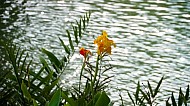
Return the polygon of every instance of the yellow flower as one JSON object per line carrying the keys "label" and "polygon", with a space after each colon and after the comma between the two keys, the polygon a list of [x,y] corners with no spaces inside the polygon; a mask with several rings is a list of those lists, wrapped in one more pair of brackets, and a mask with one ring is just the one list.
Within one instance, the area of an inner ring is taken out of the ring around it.
{"label": "yellow flower", "polygon": [[98,46],[98,50],[97,51],[98,55],[103,55],[101,54],[106,53],[111,54],[111,46],[114,45],[112,46],[116,47],[116,45],[113,41],[113,40],[108,39],[108,37],[106,36],[108,36],[106,31],[104,31],[103,30],[102,35],[98,36],[97,39],[94,40],[94,44],[97,44]]}

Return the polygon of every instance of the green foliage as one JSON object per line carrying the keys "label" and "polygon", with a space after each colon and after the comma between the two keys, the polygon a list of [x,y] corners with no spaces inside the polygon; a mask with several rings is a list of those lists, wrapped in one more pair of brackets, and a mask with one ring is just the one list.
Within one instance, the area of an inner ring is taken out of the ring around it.
{"label": "green foliage", "polygon": [[50,101],[49,106],[59,106],[61,99],[61,89],[58,89],[53,96]]}
{"label": "green foliage", "polygon": [[[173,106],[183,106],[184,103],[185,106],[189,106],[188,105],[187,103],[190,98],[189,95],[189,84],[188,87],[187,87],[185,95],[184,94],[181,89],[180,87],[179,92],[178,96],[179,94],[177,101],[178,101],[177,103],[173,93],[172,91],[171,101]],[[166,106],[171,106],[171,104],[169,102],[169,97],[168,100],[166,102]]]}
{"label": "green foliage", "polygon": [[22,80],[21,88],[24,95],[27,99],[29,102],[31,100],[31,96],[27,89],[27,87],[23,81]]}
{"label": "green foliage", "polygon": [[[155,89],[152,89],[152,87],[149,81],[147,81],[148,85],[147,88],[148,90],[146,91],[141,88],[140,83],[139,81],[137,84],[136,91],[134,95],[134,98],[128,91],[128,95],[131,101],[134,106],[145,106],[149,105],[151,106],[158,105],[154,102],[156,101],[156,96],[159,92],[160,87],[164,77],[162,77],[158,83]],[[190,97],[189,96],[189,84],[186,90],[186,94],[184,95],[180,87],[179,94],[177,101],[178,101],[177,103],[173,93],[172,91],[171,100],[172,104],[168,102],[170,98],[169,97],[167,101],[166,99],[166,106],[183,106],[183,103],[186,106],[188,106],[188,102]],[[123,99],[121,99],[122,101],[123,103]],[[146,88],[145,85],[144,87]],[[123,104],[121,105],[123,106]]]}
{"label": "green foliage", "polygon": [[[72,56],[70,51],[71,49],[73,54],[75,52],[74,48],[72,38],[69,31],[67,30],[68,37],[70,45],[70,47],[64,44],[64,42],[59,38],[61,43],[64,48],[65,52],[67,55],[67,57],[64,56],[63,59],[59,60],[53,53],[48,50],[42,48],[41,50],[43,54],[44,54],[49,58],[47,59],[44,58],[46,57],[40,56],[40,61],[42,64],[42,66],[38,71],[30,69],[30,65],[32,64],[32,61],[28,60],[28,54],[24,52],[26,50],[22,50],[15,45],[11,43],[10,44],[0,40],[1,45],[2,44],[10,63],[11,67],[6,69],[7,70],[0,78],[0,83],[1,87],[0,92],[0,105],[24,105],[22,106],[32,105],[36,106],[41,105],[55,106],[61,104],[62,99],[62,92],[60,88],[59,87],[59,78],[61,74],[64,70],[66,66],[69,62],[69,56]],[[81,26],[82,22],[80,21],[79,27],[75,27],[75,34],[74,36],[81,38],[82,30],[81,32],[82,27],[84,28],[85,26]],[[84,21],[83,25],[87,25],[88,21],[90,21],[89,20]],[[75,39],[75,43],[79,44],[79,38],[77,42]],[[90,12],[89,15],[90,17]]]}
{"label": "green foliage", "polygon": [[95,101],[95,106],[108,106],[109,102],[110,104],[110,99],[104,91],[103,92],[99,92],[97,93],[98,97],[96,98],[98,98],[96,102]]}
{"label": "green foliage", "polygon": [[[0,99],[2,101],[1,104],[4,105],[23,105],[28,106],[26,105],[32,104],[36,105],[38,103],[41,105],[45,104],[45,103],[51,99],[52,95],[51,93],[54,92],[54,88],[58,82],[58,78],[53,77],[53,71],[51,70],[50,69],[48,74],[43,73],[45,70],[45,68],[43,66],[39,71],[35,72],[30,69],[30,65],[32,62],[33,61],[29,61],[28,65],[27,63],[27,59],[28,55],[24,55],[25,53],[26,52],[22,51],[14,45],[10,44],[5,44],[4,46],[7,52],[7,54],[9,58],[10,63],[12,64],[12,68],[10,69],[9,73],[4,76],[4,81],[2,82],[1,80],[1,83],[5,84],[2,87],[3,90],[1,92],[2,95]],[[44,76],[45,77],[40,77],[42,76],[42,72]],[[40,83],[35,83],[38,82]]]}
{"label": "green foliage", "polygon": [[[109,71],[107,70],[111,69],[109,65],[107,69],[106,66],[104,66],[97,66],[100,67],[105,67],[105,69],[103,71],[103,68],[97,68],[97,72],[95,72],[96,67],[92,65],[92,64],[87,61],[83,62],[85,63],[86,67],[84,67],[84,69],[89,75],[83,76],[86,80],[86,85],[82,87],[83,89],[78,88],[74,88],[74,91],[71,91],[70,95],[66,95],[65,93],[62,93],[62,97],[64,98],[66,103],[65,105],[74,106],[108,106],[110,102],[110,99],[107,94],[104,90],[104,89],[110,80],[108,80],[112,77],[101,78],[104,72]],[[95,77],[95,75],[98,75],[98,77],[94,82]],[[81,83],[79,83],[80,87],[82,86]],[[99,62],[101,60],[98,60],[98,64]],[[92,83],[93,82],[95,83]]]}
{"label": "green foliage", "polygon": [[42,52],[47,55],[52,64],[56,66],[56,67],[60,67],[61,69],[61,63],[53,53],[49,52],[49,51],[42,48]]}
{"label": "green foliage", "polygon": [[142,106],[146,106],[146,104],[150,104],[148,105],[152,106],[156,103],[153,102],[155,102],[155,98],[159,91],[159,89],[163,79],[163,76],[158,83],[157,87],[154,89],[152,89],[152,86],[151,86],[149,81],[147,81],[148,85],[147,89],[149,90],[147,91],[142,89],[140,85],[140,82],[137,83],[136,91],[134,95],[134,99],[132,96],[128,91],[128,95],[132,102],[134,106],[139,106],[137,105]]}
{"label": "green foliage", "polygon": [[70,54],[70,50],[68,46],[64,44],[63,40],[60,38],[59,39],[65,51],[69,56]]}

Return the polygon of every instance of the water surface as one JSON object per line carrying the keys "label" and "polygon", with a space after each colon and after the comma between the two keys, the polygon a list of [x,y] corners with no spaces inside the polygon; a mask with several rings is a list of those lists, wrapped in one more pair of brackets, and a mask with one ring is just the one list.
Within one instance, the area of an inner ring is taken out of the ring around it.
{"label": "water surface", "polygon": [[[42,47],[54,52],[58,56],[63,55],[63,50],[60,44],[58,37],[61,37],[68,44],[65,29],[70,29],[70,23],[77,20],[89,10],[91,10],[92,14],[89,25],[79,45],[91,49],[95,52],[93,41],[96,36],[100,35],[102,30],[106,30],[110,39],[113,39],[117,45],[113,50],[111,57],[112,61],[109,62],[113,65],[114,69],[106,74],[109,76],[115,75],[110,83],[108,91],[110,92],[110,96],[115,103],[114,105],[116,106],[120,104],[119,90],[121,91],[122,95],[125,100],[125,104],[130,104],[130,101],[126,91],[133,92],[137,82],[140,81],[145,84],[148,79],[154,87],[163,75],[165,78],[161,86],[161,91],[158,97],[158,102],[160,106],[162,106],[170,95],[172,91],[176,92],[176,96],[179,87],[186,88],[190,80],[190,2],[187,0],[168,0],[170,1],[162,0],[163,1],[155,0],[146,0],[146,2],[141,0],[92,0],[54,0],[36,1],[32,0],[27,2],[27,7],[25,10],[28,17],[28,22],[21,27],[26,31],[25,35],[14,40],[14,41],[24,48],[28,49],[35,60],[38,61],[39,49]],[[68,86],[77,82],[69,79],[78,79],[80,67],[82,63],[82,57],[76,52],[71,60],[70,66],[63,76],[63,81]]]}

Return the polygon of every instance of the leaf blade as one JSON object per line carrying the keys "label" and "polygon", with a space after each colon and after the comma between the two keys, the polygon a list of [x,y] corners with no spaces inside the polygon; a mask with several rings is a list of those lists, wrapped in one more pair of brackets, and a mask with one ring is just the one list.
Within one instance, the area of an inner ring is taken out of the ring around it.
{"label": "leaf blade", "polygon": [[23,81],[22,80],[21,89],[24,95],[27,99],[28,101],[31,100],[31,96],[27,89],[27,87]]}
{"label": "leaf blade", "polygon": [[74,47],[73,44],[70,34],[69,30],[66,30],[69,40],[69,43],[72,50],[74,51]]}
{"label": "leaf blade", "polygon": [[52,63],[53,64],[54,64],[59,67],[60,67],[61,63],[54,54],[47,50],[43,48],[41,49],[43,53],[47,55],[49,59]]}
{"label": "leaf blade", "polygon": [[109,102],[110,104],[110,99],[104,91],[103,91],[97,101],[95,105],[96,106],[108,106]]}
{"label": "leaf blade", "polygon": [[64,48],[66,53],[70,55],[70,49],[66,46],[61,38],[58,39],[62,42],[61,43]]}
{"label": "leaf blade", "polygon": [[58,89],[53,96],[50,101],[50,102],[48,106],[59,106],[59,105],[61,98],[61,89]]}

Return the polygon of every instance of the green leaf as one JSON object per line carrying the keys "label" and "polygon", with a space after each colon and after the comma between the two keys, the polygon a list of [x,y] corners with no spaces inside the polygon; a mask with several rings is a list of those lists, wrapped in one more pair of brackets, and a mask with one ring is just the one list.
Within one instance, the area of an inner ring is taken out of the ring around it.
{"label": "green leaf", "polygon": [[78,38],[78,34],[77,27],[73,26],[72,25],[73,29],[75,38],[75,42],[78,44],[79,43]]}
{"label": "green leaf", "polygon": [[92,98],[92,102],[96,103],[100,96],[101,96],[101,92],[97,92],[94,98],[93,100]]}
{"label": "green leaf", "polygon": [[77,106],[76,102],[71,98],[69,98],[63,91],[62,94],[62,98],[63,98],[72,106]]}
{"label": "green leaf", "polygon": [[28,54],[24,57],[24,61],[22,63],[21,70],[20,74],[21,73],[24,71],[25,63],[26,65],[26,60],[28,56]]}
{"label": "green leaf", "polygon": [[45,103],[45,106],[49,106],[49,102],[47,100]]}
{"label": "green leaf", "polygon": [[64,55],[63,60],[65,62],[67,62],[67,59]]}
{"label": "green leaf", "polygon": [[86,97],[80,97],[82,98],[78,98],[77,101],[78,106],[87,106],[87,104],[85,98]]}
{"label": "green leaf", "polygon": [[183,102],[183,99],[184,95],[181,89],[181,87],[180,87],[178,100],[178,106],[182,106]]}
{"label": "green leaf", "polygon": [[74,48],[72,40],[70,34],[69,30],[66,30],[68,36],[71,49],[74,51]]}
{"label": "green leaf", "polygon": [[66,46],[61,38],[58,39],[60,40],[62,45],[64,48],[66,53],[70,55],[70,50],[68,46]]}
{"label": "green leaf", "polygon": [[33,106],[38,106],[38,105],[35,99],[31,99],[33,100]]}
{"label": "green leaf", "polygon": [[186,93],[183,99],[184,99],[184,102],[185,106],[187,106],[187,102],[189,99],[189,84],[186,90]]}
{"label": "green leaf", "polygon": [[90,20],[91,12],[91,11],[89,11],[89,18]]}
{"label": "green leaf", "polygon": [[81,39],[81,35],[82,34],[81,30],[82,32],[81,27],[81,18],[78,25],[79,31],[79,36]]}
{"label": "green leaf", "polygon": [[127,90],[128,95],[132,102],[134,106],[135,106],[135,103],[132,97],[128,91]]}
{"label": "green leaf", "polygon": [[154,89],[154,93],[153,97],[155,97],[159,91],[159,88],[161,84],[164,77],[162,77],[159,82],[155,90]]}
{"label": "green leaf", "polygon": [[88,13],[85,14],[87,19],[87,24],[89,21]]}
{"label": "green leaf", "polygon": [[90,94],[90,82],[89,84],[87,79],[86,84],[84,90],[84,96],[86,96]]}
{"label": "green leaf", "polygon": [[61,89],[58,89],[53,96],[50,101],[49,106],[59,106],[59,104],[61,100]]}
{"label": "green leaf", "polygon": [[140,91],[145,99],[146,99],[149,104],[150,104],[150,97],[149,99],[145,92],[140,89]]}
{"label": "green leaf", "polygon": [[36,86],[40,88],[40,87],[43,83],[44,85],[49,84],[50,80],[51,78],[52,80],[53,74],[52,70],[46,77],[39,81],[41,82]]}
{"label": "green leaf", "polygon": [[108,106],[109,102],[110,104],[110,99],[105,92],[102,92],[100,96],[95,104],[95,106]]}
{"label": "green leaf", "polygon": [[139,98],[140,85],[140,84],[139,80],[138,82],[135,95],[136,103],[136,105]]}
{"label": "green leaf", "polygon": [[153,91],[151,86],[149,82],[150,81],[146,81],[148,82],[148,87],[151,94],[151,97],[153,97]]}
{"label": "green leaf", "polygon": [[171,101],[172,99],[172,104],[173,106],[177,106],[173,93],[172,91]]}
{"label": "green leaf", "polygon": [[[31,83],[30,84],[30,95],[33,97],[34,92],[41,92],[42,90],[38,85],[37,87],[35,82],[35,84]],[[29,82],[26,80],[22,80],[25,84]],[[35,100],[36,100],[36,99],[35,98]]]}
{"label": "green leaf", "polygon": [[40,56],[39,59],[40,57],[40,61],[43,65],[44,67],[45,65],[45,71],[46,69],[47,73],[50,73],[51,70],[49,66],[48,65],[48,64],[44,58]]}
{"label": "green leaf", "polygon": [[66,106],[71,106],[71,105],[67,103],[68,104],[63,105]]}
{"label": "green leaf", "polygon": [[29,74],[34,77],[32,78],[31,83],[32,83],[37,79],[42,80],[42,77],[40,76],[45,67],[46,66],[43,66],[38,73],[32,72],[34,71],[29,71]]}
{"label": "green leaf", "polygon": [[59,79],[57,79],[50,84],[52,85],[46,86],[45,87],[41,92],[41,95],[46,95],[44,94],[49,95],[50,91],[54,88],[52,87],[56,87],[54,86],[58,83]]}
{"label": "green leaf", "polygon": [[[38,101],[39,105],[42,103],[44,104],[47,100],[44,98],[44,95],[43,96],[39,96],[39,94],[35,92],[34,93],[31,93],[32,98],[36,101]],[[39,93],[41,90],[38,90]],[[35,102],[33,101],[33,102]],[[34,103],[33,104],[34,104]]]}
{"label": "green leaf", "polygon": [[85,23],[86,21],[85,18],[85,14],[82,20],[83,22],[83,30],[85,30],[85,25],[86,27]]}
{"label": "green leaf", "polygon": [[188,100],[189,98],[189,84],[186,90],[185,99]]}
{"label": "green leaf", "polygon": [[166,106],[171,106],[171,104],[169,102],[169,97],[168,100],[166,102]]}
{"label": "green leaf", "polygon": [[27,87],[23,81],[22,80],[21,89],[24,95],[27,99],[28,101],[31,100],[31,96],[27,89]]}
{"label": "green leaf", "polygon": [[47,50],[46,50],[42,48],[42,52],[46,54],[51,62],[53,63],[51,64],[54,64],[59,67],[60,67],[61,63],[60,62],[55,55]]}
{"label": "green leaf", "polygon": [[[16,56],[17,59],[18,54],[20,55],[18,60],[17,61],[18,67],[20,67],[21,60],[23,57],[23,53],[24,55],[25,50],[22,50],[20,54],[17,52],[18,53]],[[20,47],[18,50],[19,52]]]}

